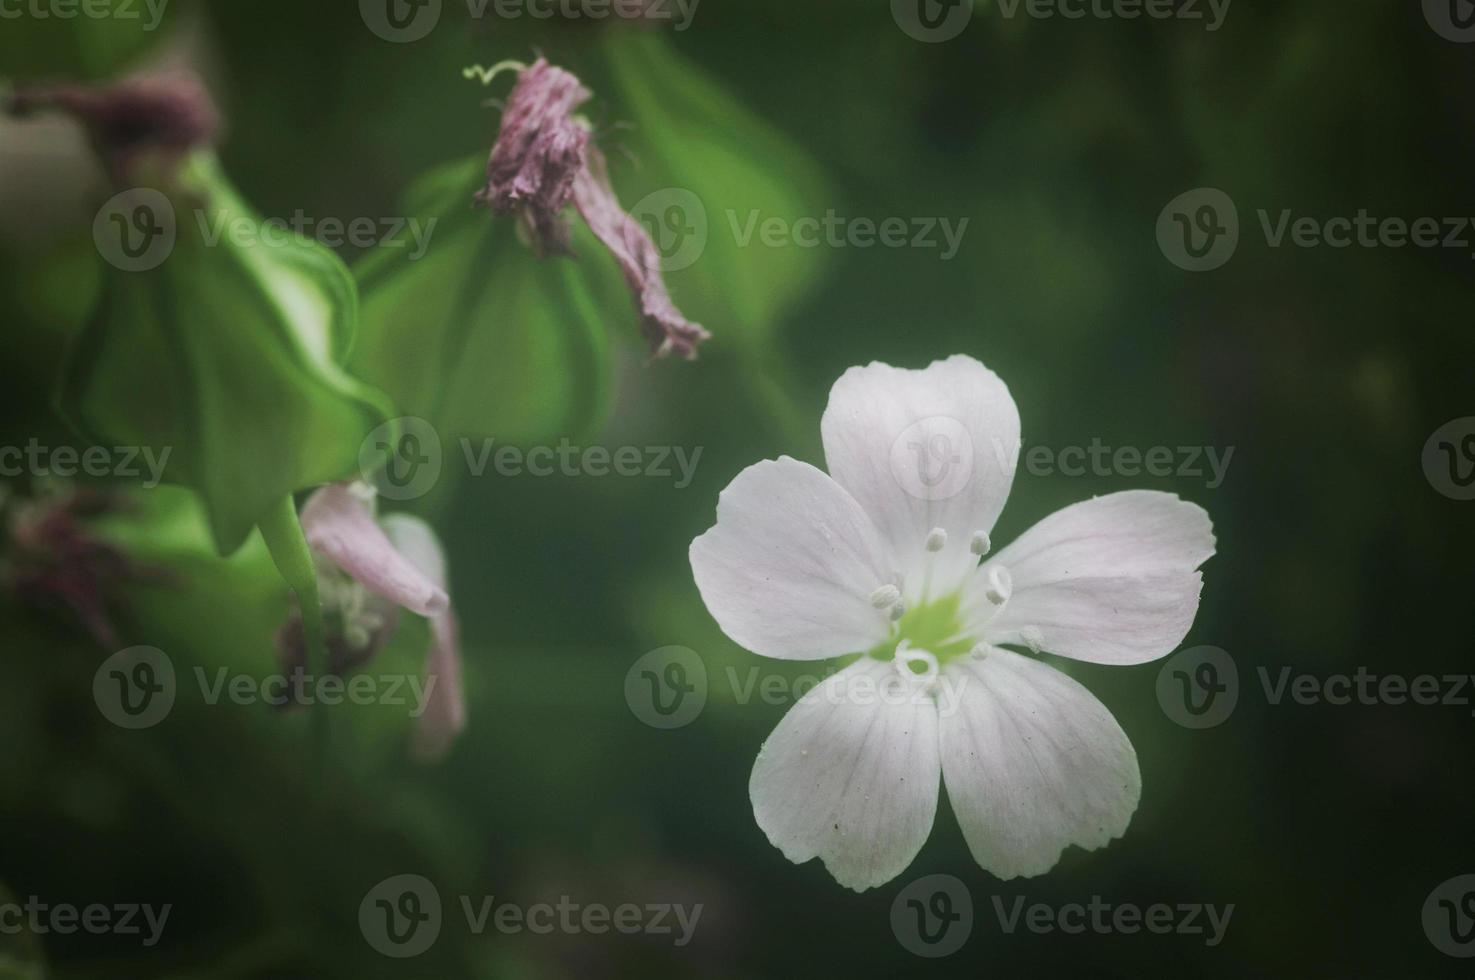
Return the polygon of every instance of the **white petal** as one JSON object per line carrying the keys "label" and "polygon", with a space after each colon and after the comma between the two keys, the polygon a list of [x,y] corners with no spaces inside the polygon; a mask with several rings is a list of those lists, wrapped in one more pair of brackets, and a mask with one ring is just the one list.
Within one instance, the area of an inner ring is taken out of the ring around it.
{"label": "white petal", "polygon": [[[912,602],[919,601],[926,568],[931,564],[931,596],[948,593],[977,562],[969,547],[976,532],[990,533],[1008,495],[1019,452],[1020,426],[1017,408],[1004,383],[980,362],[960,354],[920,370],[902,370],[878,363],[849,369],[834,385],[821,425],[829,473],[866,509],[886,535],[899,559]],[[924,547],[930,532],[938,527],[947,533],[942,551],[929,556]]]}
{"label": "white petal", "polygon": [[979,597],[987,575],[980,573],[969,586],[974,629],[992,643],[1016,642],[1023,631],[1036,630],[1040,649],[1079,660],[1116,665],[1140,664],[1165,656],[1178,646],[1191,627],[1197,611],[1202,581],[1197,569],[1215,550],[1211,520],[1203,509],[1169,494],[1145,490],[1117,493],[1072,505],[1041,521],[984,566],[1003,565],[1012,576],[1013,595],[993,619],[986,621],[987,602]]}
{"label": "white petal", "polygon": [[1140,777],[1135,751],[1109,711],[1081,685],[1052,667],[1009,651],[993,650],[985,658],[970,658],[947,665],[942,676],[958,699],[957,709],[942,714],[939,737],[944,778],[950,800],[974,858],[985,869],[1003,879],[1041,874],[1051,869],[1069,844],[1096,850],[1125,832],[1140,798]]}
{"label": "white petal", "polygon": [[695,580],[706,606],[726,634],[742,647],[764,656],[797,660],[821,659],[868,650],[888,636],[889,614],[870,603],[871,594],[891,580],[892,570],[880,534],[852,497],[817,468],[786,457],[756,464],[741,472],[720,495],[715,526],[692,542],[689,553]]}
{"label": "white petal", "polygon": [[382,517],[379,523],[396,551],[441,589],[448,588],[445,556],[437,535],[427,522],[415,515],[403,512],[393,512]]}
{"label": "white petal", "polygon": [[934,819],[939,791],[938,710],[930,695],[917,682],[902,677],[893,664],[865,657],[823,681],[791,708],[761,749],[750,780],[750,794],[757,823],[789,860],[799,864],[818,856],[839,884],[860,891],[886,883],[906,869],[925,842]]}
{"label": "white petal", "polygon": [[[422,715],[417,719],[412,746],[413,754],[422,761],[436,761],[444,756],[467,726],[467,711],[459,637],[459,623],[452,609],[448,607],[431,618],[431,641],[427,652],[424,682],[428,694]],[[397,511],[383,517],[380,523],[395,549],[442,589],[448,588],[446,560],[437,535],[428,523],[414,515]]]}

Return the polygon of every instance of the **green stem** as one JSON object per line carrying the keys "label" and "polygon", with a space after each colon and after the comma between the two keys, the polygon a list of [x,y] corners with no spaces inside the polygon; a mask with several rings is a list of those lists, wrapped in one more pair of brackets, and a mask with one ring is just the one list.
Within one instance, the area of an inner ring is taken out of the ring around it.
{"label": "green stem", "polygon": [[[293,498],[290,493],[259,521],[259,529],[278,571],[296,596],[301,612],[307,651],[306,673],[312,677],[323,677],[328,667],[326,635],[315,564],[299,522]],[[325,752],[327,741],[327,717],[320,706],[310,706],[309,710],[315,720],[314,726],[320,746]]]}

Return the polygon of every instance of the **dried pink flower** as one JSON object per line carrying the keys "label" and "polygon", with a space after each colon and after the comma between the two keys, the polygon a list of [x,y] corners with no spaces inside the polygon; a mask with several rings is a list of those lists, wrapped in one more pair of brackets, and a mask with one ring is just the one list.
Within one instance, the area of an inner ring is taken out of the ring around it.
{"label": "dried pink flower", "polygon": [[34,499],[16,502],[6,523],[8,541],[0,558],[0,587],[27,604],[47,609],[64,608],[76,616],[95,641],[105,649],[116,649],[120,640],[111,614],[123,589],[130,583],[168,581],[163,571],[138,562],[100,536],[90,522],[129,511],[129,500],[118,494],[86,488],[57,487]]}
{"label": "dried pink flower", "polygon": [[609,181],[604,156],[591,141],[588,129],[573,113],[591,95],[576,76],[541,59],[522,71],[506,105],[499,134],[487,166],[487,186],[474,197],[498,214],[515,213],[524,221],[539,255],[568,253],[570,237],[566,209],[571,201],[589,228],[617,261],[635,302],[643,331],[656,358],[676,353],[694,359],[698,345],[711,335],[703,327],[685,318],[671,300],[660,267],[660,255],[647,231],[622,208]]}
{"label": "dried pink flower", "polygon": [[160,154],[165,167],[172,169],[191,151],[214,142],[221,127],[219,113],[199,77],[188,71],[176,70],[162,73],[138,75],[107,85],[96,86],[73,84],[20,89],[6,101],[9,113],[23,115],[54,109],[74,116],[85,126],[111,176],[120,183],[130,181],[135,164],[145,155]]}

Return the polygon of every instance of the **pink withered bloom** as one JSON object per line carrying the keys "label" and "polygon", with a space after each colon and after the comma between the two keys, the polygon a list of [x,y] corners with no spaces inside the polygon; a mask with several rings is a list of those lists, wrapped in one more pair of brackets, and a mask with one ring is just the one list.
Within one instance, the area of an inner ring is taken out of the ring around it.
{"label": "pink withered bloom", "polygon": [[135,165],[146,154],[158,154],[165,168],[171,170],[191,151],[214,142],[221,126],[219,113],[200,79],[187,69],[136,75],[107,85],[71,84],[25,88],[13,93],[5,106],[10,113],[21,116],[54,109],[71,115],[84,125],[111,177],[119,183],[131,182]]}
{"label": "pink withered bloom", "polygon": [[701,326],[685,318],[671,300],[660,270],[660,255],[646,230],[622,208],[609,181],[604,156],[591,140],[587,124],[573,113],[592,95],[575,76],[540,59],[522,71],[504,109],[501,129],[487,165],[487,186],[474,197],[498,214],[516,214],[523,222],[539,255],[569,253],[570,234],[566,209],[570,203],[617,262],[634,299],[642,329],[656,358],[675,353],[689,359],[695,357],[697,346],[711,335]]}
{"label": "pink withered bloom", "polygon": [[[457,622],[446,589],[446,566],[440,545],[429,525],[412,515],[397,513],[375,518],[373,491],[362,484],[331,484],[312,494],[299,515],[308,544],[320,561],[321,597],[330,632],[328,671],[341,674],[369,661],[393,635],[401,609],[430,620],[431,640],[425,667],[425,710],[417,720],[412,751],[427,761],[443,756],[466,725]],[[294,616],[278,634],[284,667],[297,677],[306,666],[306,653],[300,617]]]}
{"label": "pink withered bloom", "polygon": [[94,521],[127,511],[129,501],[115,492],[57,486],[34,499],[14,502],[4,526],[7,540],[0,554],[0,588],[26,604],[45,609],[68,609],[102,648],[117,649],[119,637],[112,617],[122,591],[129,583],[165,580],[163,572],[140,563],[103,538],[90,525]]}

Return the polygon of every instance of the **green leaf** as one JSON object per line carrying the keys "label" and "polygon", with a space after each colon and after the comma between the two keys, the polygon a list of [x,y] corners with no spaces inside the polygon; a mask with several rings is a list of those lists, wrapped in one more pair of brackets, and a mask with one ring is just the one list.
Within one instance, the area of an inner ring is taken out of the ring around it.
{"label": "green leaf", "polygon": [[354,371],[389,393],[404,412],[430,421],[444,438],[493,436],[513,443],[583,433],[606,413],[612,366],[606,333],[610,323],[635,324],[630,301],[611,268],[582,260],[601,248],[576,221],[574,245],[578,258],[538,258],[518,238],[515,220],[472,209],[472,197],[484,181],[482,159],[472,159],[449,165],[424,177],[407,196],[405,214],[436,223],[425,255],[413,260],[408,249],[381,249],[355,267],[363,293],[362,327],[352,363]]}
{"label": "green leaf", "polygon": [[[639,204],[645,195],[672,188],[693,192],[704,207],[708,241],[699,259],[689,267],[666,274],[673,298],[684,313],[713,331],[713,343],[764,344],[779,319],[824,272],[826,249],[764,248],[755,231],[766,218],[820,217],[836,201],[818,167],[795,145],[688,60],[678,55],[660,32],[611,31],[600,46],[617,88],[600,94],[618,118],[632,122],[634,131],[619,137],[637,160],[633,168],[616,167],[614,182],[623,203],[640,219]],[[741,247],[732,225],[745,230],[756,215],[753,238]],[[657,234],[657,245],[668,248]]]}
{"label": "green leaf", "polygon": [[71,353],[59,402],[69,418],[99,444],[170,449],[165,481],[193,487],[203,499],[217,549],[232,553],[267,511],[293,491],[344,478],[356,471],[360,443],[371,430],[395,413],[384,396],[351,377],[341,366],[353,342],[357,308],[356,288],[348,271],[330,251],[310,240],[228,232],[234,222],[259,233],[262,222],[235,194],[211,158],[201,154],[180,177],[184,189],[174,197],[178,239],[164,264],[148,272],[109,271],[99,312]]}

